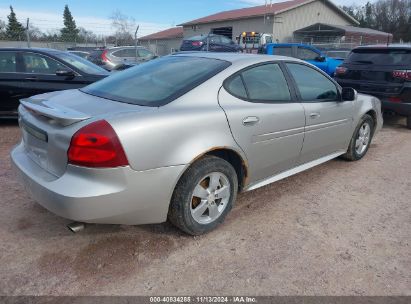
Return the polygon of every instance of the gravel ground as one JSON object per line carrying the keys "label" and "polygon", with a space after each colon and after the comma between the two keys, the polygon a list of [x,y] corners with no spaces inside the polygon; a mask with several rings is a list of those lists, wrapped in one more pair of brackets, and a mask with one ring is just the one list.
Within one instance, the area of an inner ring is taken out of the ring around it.
{"label": "gravel ground", "polygon": [[403,127],[404,122],[390,117],[385,126],[375,139],[366,157],[357,163],[335,160],[263,188],[240,195],[236,205],[222,226],[207,235],[195,238],[184,235],[168,224],[140,226],[89,225],[82,233],[73,234],[66,229],[67,220],[56,216],[41,207],[29,198],[15,179],[8,155],[11,148],[19,139],[19,130],[14,122],[1,122],[0,130],[0,295],[239,295],[411,295],[411,132]]}

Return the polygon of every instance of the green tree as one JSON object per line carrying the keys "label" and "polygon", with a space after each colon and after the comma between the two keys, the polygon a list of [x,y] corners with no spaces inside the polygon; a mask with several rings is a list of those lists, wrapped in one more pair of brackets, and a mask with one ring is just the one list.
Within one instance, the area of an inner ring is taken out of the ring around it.
{"label": "green tree", "polygon": [[68,41],[73,42],[77,40],[78,38],[79,30],[76,26],[75,20],[74,19],[68,7],[68,5],[65,5],[63,16],[64,22],[64,26],[61,30],[61,40],[64,41]]}
{"label": "green tree", "polygon": [[22,24],[18,21],[15,13],[12,6],[10,6],[10,15],[7,16],[8,20],[8,23],[6,29],[6,36],[8,39],[15,40],[19,40],[23,39],[24,35],[25,29]]}

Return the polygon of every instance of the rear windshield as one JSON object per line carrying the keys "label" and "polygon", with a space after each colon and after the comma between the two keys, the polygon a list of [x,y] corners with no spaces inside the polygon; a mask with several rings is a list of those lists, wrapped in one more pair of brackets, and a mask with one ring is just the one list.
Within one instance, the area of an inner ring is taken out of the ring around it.
{"label": "rear windshield", "polygon": [[194,41],[198,41],[202,40],[206,38],[206,36],[202,36],[203,35],[199,36],[196,36],[188,38],[185,40]]}
{"label": "rear windshield", "polygon": [[223,70],[228,67],[231,63],[221,60],[206,58],[178,56],[167,56],[131,68],[115,74],[81,89],[84,92],[92,95],[117,101],[127,103],[145,106],[157,107],[168,103],[181,96]]}
{"label": "rear windshield", "polygon": [[85,59],[67,52],[67,53],[66,53],[57,52],[52,54],[57,57],[63,61],[70,64],[81,71],[87,74],[98,75],[108,75],[108,72],[102,68]]}
{"label": "rear windshield", "polygon": [[359,64],[366,64],[389,65],[407,65],[411,64],[411,50],[401,49],[358,49],[352,51],[348,58],[348,63]]}

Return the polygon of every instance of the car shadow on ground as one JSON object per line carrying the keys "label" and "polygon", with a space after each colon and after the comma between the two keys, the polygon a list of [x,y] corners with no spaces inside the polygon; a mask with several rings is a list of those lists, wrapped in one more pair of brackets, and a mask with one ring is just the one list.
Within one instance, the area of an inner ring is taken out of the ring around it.
{"label": "car shadow on ground", "polygon": [[389,128],[393,128],[405,130],[409,130],[408,129],[406,126],[406,118],[402,116],[395,115],[387,113],[384,113],[383,117],[384,121],[384,126],[382,127]]}

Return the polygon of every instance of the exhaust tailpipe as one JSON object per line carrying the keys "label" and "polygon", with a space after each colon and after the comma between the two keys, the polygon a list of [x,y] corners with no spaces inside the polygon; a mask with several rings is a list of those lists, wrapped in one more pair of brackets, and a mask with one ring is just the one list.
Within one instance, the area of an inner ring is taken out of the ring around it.
{"label": "exhaust tailpipe", "polygon": [[83,223],[78,222],[75,222],[68,224],[67,227],[71,232],[76,233],[80,232],[80,231],[84,230],[85,226],[85,224]]}

